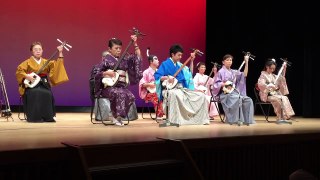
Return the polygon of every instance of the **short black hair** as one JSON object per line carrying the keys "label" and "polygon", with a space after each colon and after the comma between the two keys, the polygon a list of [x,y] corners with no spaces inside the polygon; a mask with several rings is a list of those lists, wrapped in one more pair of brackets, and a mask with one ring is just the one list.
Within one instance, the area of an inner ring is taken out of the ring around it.
{"label": "short black hair", "polygon": [[155,55],[149,55],[148,58],[149,63],[153,62],[154,59],[153,58],[157,56]]}
{"label": "short black hair", "polygon": [[149,61],[153,61],[153,58],[156,56],[154,55],[149,55],[148,58]]}
{"label": "short black hair", "polygon": [[175,54],[179,52],[183,53],[184,52],[182,46],[178,44],[175,44],[171,46],[169,52],[169,54],[170,58],[172,53]]}
{"label": "short black hair", "polygon": [[233,56],[231,54],[227,54],[223,56],[223,61],[229,58],[233,59]]}
{"label": "short black hair", "polygon": [[122,41],[116,38],[111,38],[108,43],[108,47],[111,48],[115,45],[119,45],[122,46]]}
{"label": "short black hair", "polygon": [[264,71],[268,68],[265,67],[270,67],[271,65],[275,65],[276,68],[277,66],[277,64],[274,59],[270,58],[265,62]]}

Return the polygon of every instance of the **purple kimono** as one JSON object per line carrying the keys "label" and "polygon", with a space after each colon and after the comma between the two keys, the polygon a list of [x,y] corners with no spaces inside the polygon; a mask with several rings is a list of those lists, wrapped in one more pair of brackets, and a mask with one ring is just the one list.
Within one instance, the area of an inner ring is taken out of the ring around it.
{"label": "purple kimono", "polygon": [[[225,113],[226,118],[226,122],[230,124],[239,123],[252,124],[256,123],[253,117],[253,102],[251,98],[246,95],[246,90],[245,77],[243,73],[237,70],[230,69],[229,71],[224,65],[219,71],[214,81],[213,90],[213,94],[219,95],[221,104]],[[222,86],[221,88],[222,83],[227,81],[231,81],[235,85],[235,89],[230,93],[226,94],[221,92]]]}
{"label": "purple kimono", "polygon": [[242,96],[246,96],[246,83],[245,78],[243,72],[239,72],[238,70],[231,69],[229,70],[224,67],[226,66],[223,66],[218,72],[218,73],[215,80],[213,90],[213,94],[219,94],[221,89],[221,83],[224,82],[228,81],[228,80],[234,83],[236,86],[235,88],[239,91]]}
{"label": "purple kimono", "polygon": [[[96,95],[102,97],[110,99],[110,104],[113,117],[117,118],[117,117],[121,116],[122,118],[126,118],[129,111],[130,107],[134,102],[135,98],[131,91],[129,91],[127,87],[127,83],[122,81],[118,81],[114,86],[104,88],[104,84],[102,82],[103,76],[103,72],[110,69],[113,69],[117,63],[118,59],[114,57],[109,54],[106,56],[98,67],[99,71],[95,77],[95,83]],[[124,58],[121,62],[117,70],[122,70],[128,72],[129,82],[133,84],[137,84],[142,77],[141,64],[142,61],[141,58],[134,55],[129,55]]]}

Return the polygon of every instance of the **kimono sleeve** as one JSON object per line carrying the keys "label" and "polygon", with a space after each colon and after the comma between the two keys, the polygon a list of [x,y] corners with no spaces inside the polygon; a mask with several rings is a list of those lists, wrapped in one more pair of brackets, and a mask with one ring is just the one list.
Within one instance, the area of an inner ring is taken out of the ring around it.
{"label": "kimono sleeve", "polygon": [[54,64],[52,69],[50,71],[50,76],[49,74],[50,81],[53,86],[58,85],[65,82],[69,81],[69,79],[64,65],[64,61],[63,58],[59,58],[52,64]]}

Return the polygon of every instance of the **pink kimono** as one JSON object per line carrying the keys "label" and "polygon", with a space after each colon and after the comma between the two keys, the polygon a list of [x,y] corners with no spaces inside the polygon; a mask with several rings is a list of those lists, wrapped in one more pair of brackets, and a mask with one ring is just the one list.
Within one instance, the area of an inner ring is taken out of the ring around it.
{"label": "pink kimono", "polygon": [[[204,92],[209,103],[210,105],[210,100],[212,95],[211,94],[211,89],[210,89],[213,83],[213,78],[209,78],[208,82],[207,83],[205,87],[205,81],[206,83],[208,77],[207,75],[203,75],[197,72],[193,79],[194,83],[195,90],[202,91],[203,91],[204,86],[206,89]],[[210,111],[209,112],[209,116],[212,118],[219,115],[217,109],[216,110],[216,105],[213,103],[211,103]]]}
{"label": "pink kimono", "polygon": [[[291,116],[295,115],[289,100],[287,96],[285,95],[289,94],[288,88],[287,86],[285,77],[281,75],[278,80],[277,83],[275,82],[276,78],[276,74],[270,74],[265,71],[261,71],[261,74],[258,80],[258,86],[260,90],[259,95],[261,100],[265,102],[267,101],[272,103],[274,110],[275,114],[277,115],[277,119],[284,119],[286,120],[291,118]],[[276,84],[277,90],[270,91],[267,86],[270,83]],[[281,113],[281,107],[283,104],[283,110]]]}
{"label": "pink kimono", "polygon": [[[139,94],[140,98],[146,101],[150,101],[153,103],[154,107],[157,111],[157,117],[161,118],[164,114],[162,105],[162,101],[159,102],[156,92],[152,92],[152,93],[147,90],[148,89],[142,86],[142,85],[146,83],[155,82],[154,76],[155,70],[150,67],[143,72],[143,76],[139,83]],[[159,103],[159,106],[158,104]]]}

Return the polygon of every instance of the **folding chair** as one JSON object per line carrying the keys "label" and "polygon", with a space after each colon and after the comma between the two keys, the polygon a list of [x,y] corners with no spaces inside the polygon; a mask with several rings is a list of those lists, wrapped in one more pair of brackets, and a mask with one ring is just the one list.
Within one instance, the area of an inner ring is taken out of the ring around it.
{"label": "folding chair", "polygon": [[[112,121],[112,120],[113,119],[109,120],[110,106],[110,102],[108,99],[95,95],[95,89],[94,85],[95,81],[94,78],[89,80],[90,91],[91,105],[91,109],[90,118],[92,123],[95,124],[100,124],[109,125],[109,123],[103,122],[107,120]],[[110,124],[111,126],[111,123]]]}
{"label": "folding chair", "polygon": [[[264,115],[267,122],[271,122],[268,120],[270,112],[270,107],[273,105],[269,102],[265,102],[261,101],[259,94],[260,89],[259,88],[257,83],[256,82],[254,89],[255,98],[254,105],[254,115],[256,110],[256,105],[259,105],[263,114]],[[267,106],[267,112],[266,112],[264,107],[263,106],[263,105]]]}
{"label": "folding chair", "polygon": [[[95,124],[114,125],[112,122],[112,118],[110,106],[110,101],[106,98],[99,96],[101,95],[96,95],[95,83],[95,79],[94,77],[96,73],[97,71],[98,73],[97,65],[95,65],[92,70],[91,72],[91,76],[89,80],[90,95],[91,103],[92,101],[90,117],[92,123]],[[128,122],[123,125],[128,125],[131,118],[131,120],[138,119],[137,113],[136,111],[135,102],[130,108],[131,112],[135,107],[135,113],[131,113],[130,110],[127,116],[127,121]],[[134,117],[129,118],[129,113],[132,117],[136,114],[136,117]],[[111,122],[106,122],[104,121],[109,121]]]}
{"label": "folding chair", "polygon": [[[152,112],[150,108],[150,106],[147,106],[148,111],[150,115],[151,119],[156,120],[157,123],[159,123],[157,117],[158,119],[157,112],[157,111],[159,107],[160,102],[158,99],[158,103],[156,108],[155,109],[155,117],[152,116]],[[144,116],[144,112],[145,106],[143,106],[142,109],[142,118],[145,119]],[[152,103],[152,105],[154,104],[150,101],[145,101],[146,105],[148,103]]]}
{"label": "folding chair", "polygon": [[[147,108],[150,115],[150,118],[154,120],[156,120],[157,116],[157,112],[156,114],[157,108],[155,111],[155,115],[156,113],[155,117],[152,116],[152,112],[151,111],[150,106],[146,105],[148,106],[143,106],[142,109],[142,118],[145,119],[146,119],[144,116],[144,109]],[[153,103],[152,102],[147,100],[148,101],[145,101],[146,104],[150,104],[151,102],[153,108]]]}
{"label": "folding chair", "polygon": [[223,117],[222,117],[219,106],[218,105],[220,102],[221,104],[220,100],[219,95],[217,95],[213,94],[212,89],[211,91],[211,86],[210,88],[211,97],[209,105],[209,110],[210,112],[211,104],[212,103],[214,103],[219,115],[221,122],[224,123],[225,121],[225,117],[223,114]]}
{"label": "folding chair", "polygon": [[[23,99],[22,98],[24,97],[20,96],[19,98],[18,113],[18,117],[21,121],[26,120],[27,120],[27,118],[25,112],[23,108]],[[20,117],[20,113],[22,112],[23,116],[23,118]]]}

